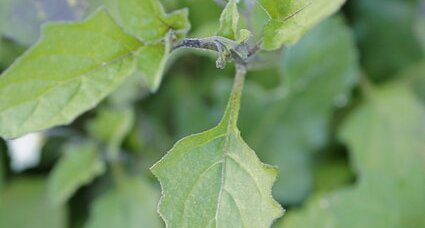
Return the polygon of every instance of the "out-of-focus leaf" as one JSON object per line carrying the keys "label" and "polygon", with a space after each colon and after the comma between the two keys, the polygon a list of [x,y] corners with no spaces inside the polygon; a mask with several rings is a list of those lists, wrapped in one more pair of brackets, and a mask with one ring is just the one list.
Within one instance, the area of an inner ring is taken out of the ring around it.
{"label": "out-of-focus leaf", "polygon": [[353,176],[349,166],[346,161],[335,159],[330,159],[330,160],[319,162],[314,168],[314,193],[317,194],[322,193],[326,193],[337,189],[345,185],[349,184]]}
{"label": "out-of-focus leaf", "polygon": [[94,0],[16,0],[2,0],[0,3],[0,34],[16,41],[22,45],[28,46],[34,43],[40,35],[40,28],[43,23],[53,21],[73,21],[81,19],[92,11],[96,7],[100,4]]}
{"label": "out-of-focus leaf", "polygon": [[349,145],[353,167],[358,175],[359,182],[354,186],[313,200],[302,210],[297,213],[289,214],[280,227],[345,227],[349,228],[372,227],[380,228],[425,227],[425,196],[423,190],[425,186],[425,140],[425,110],[407,87],[396,84],[388,86],[370,91],[366,100],[346,121],[340,132],[340,138]]}
{"label": "out-of-focus leaf", "polygon": [[403,72],[400,76],[396,76],[401,79],[406,81],[407,83],[413,90],[421,100],[424,105],[425,105],[425,61],[423,61],[419,63],[410,67]]}
{"label": "out-of-focus leaf", "polygon": [[131,228],[158,228],[162,227],[161,221],[156,212],[156,207],[159,194],[149,183],[142,179],[130,178],[121,183],[121,185],[100,196],[96,200],[92,206],[89,219],[86,228],[116,228],[120,227]]}
{"label": "out-of-focus leaf", "polygon": [[51,127],[57,125],[70,123],[76,116],[93,107],[107,95],[120,85],[124,78],[132,73],[135,67],[133,55],[134,51],[141,47],[142,43],[122,32],[105,11],[101,10],[84,22],[71,24],[52,24],[44,28],[44,38],[20,58],[0,77],[0,136],[7,138],[17,137],[26,133]]}
{"label": "out-of-focus leaf", "polygon": [[265,26],[264,31],[264,39],[263,48],[270,50],[277,49],[284,45],[290,45],[294,44],[308,31],[317,24],[338,10],[345,1],[346,0],[299,0],[295,1],[277,0],[261,0],[260,2],[269,15],[270,19]]}
{"label": "out-of-focus leaf", "polygon": [[415,23],[415,30],[418,38],[422,46],[424,53],[425,51],[425,1],[423,1]]}
{"label": "out-of-focus leaf", "polygon": [[224,9],[220,17],[220,26],[217,35],[229,38],[230,39],[235,40],[237,36],[237,32],[239,19],[239,15],[238,8],[237,4],[238,0],[229,0]]}
{"label": "out-of-focus leaf", "polygon": [[178,38],[184,37],[190,28],[190,24],[188,18],[188,13],[187,9],[177,10],[171,13],[167,14],[164,9],[159,0],[122,0],[118,1],[114,0],[105,0],[105,3],[109,11],[126,32],[138,38],[139,40],[149,44],[159,42],[168,34],[171,29]]}
{"label": "out-of-focus leaf", "polygon": [[4,38],[0,36],[0,73],[6,68],[15,60],[17,56],[23,52],[24,50],[21,46],[12,41],[12,40]]}
{"label": "out-of-focus leaf", "polygon": [[236,126],[238,115],[240,99],[240,93],[233,91],[225,115],[217,127],[199,134],[193,135],[182,139],[158,162],[150,169],[161,182],[163,194],[159,204],[159,212],[168,226],[173,227],[261,227],[270,227],[274,220],[282,215],[283,211],[279,204],[271,197],[271,188],[276,177],[277,170],[273,167],[263,164],[243,140]]}
{"label": "out-of-focus leaf", "polygon": [[6,174],[5,165],[5,161],[4,157],[5,153],[3,150],[2,142],[0,140],[0,192],[5,184],[5,172]]}
{"label": "out-of-focus leaf", "polygon": [[101,158],[95,143],[85,143],[83,144],[69,144],[64,150],[64,154],[56,165],[49,177],[48,184],[48,190],[50,201],[56,204],[63,204],[71,197],[78,188],[91,182],[95,178],[105,172],[105,165]]}
{"label": "out-of-focus leaf", "polygon": [[191,25],[191,32],[199,33],[200,30],[207,30],[203,33],[205,36],[210,36],[214,35],[217,30],[218,26],[217,19],[219,18],[222,11],[222,7],[217,4],[213,1],[204,1],[182,0],[178,0],[179,4],[178,3],[179,7],[187,7],[189,10],[189,18]]}
{"label": "out-of-focus leaf", "polygon": [[133,126],[135,120],[134,111],[130,108],[122,108],[118,109],[103,109],[99,110],[98,116],[87,124],[87,129],[91,136],[95,138],[107,146],[108,151],[110,158],[116,158],[122,143],[125,137],[130,131]]}
{"label": "out-of-focus leaf", "polygon": [[46,186],[45,182],[39,179],[20,179],[10,183],[10,184],[0,191],[0,227],[5,228],[62,228],[66,227],[66,211],[64,207],[58,206],[53,206],[49,204],[48,197],[46,193]]}
{"label": "out-of-focus leaf", "polygon": [[148,89],[143,84],[141,79],[142,77],[140,73],[136,71],[131,75],[125,79],[123,83],[110,95],[108,96],[108,100],[111,105],[115,107],[125,107],[133,104],[140,99],[148,95]]}
{"label": "out-of-focus leaf", "polygon": [[[274,91],[251,94],[247,89],[244,99],[245,104],[242,108],[241,129],[250,129],[246,133],[247,141],[259,152],[259,156],[266,161],[280,167],[280,173],[274,189],[274,195],[277,199],[285,204],[294,204],[298,203],[307,196],[312,187],[311,158],[311,152],[318,150],[327,140],[329,122],[334,106],[343,106],[348,100],[348,94],[354,83],[357,72],[357,54],[350,31],[344,24],[342,18],[336,17],[327,20],[311,31],[296,45],[286,50],[282,66],[284,78],[284,86]],[[244,107],[251,107],[250,112],[244,111]]]}
{"label": "out-of-focus leaf", "polygon": [[362,64],[366,73],[375,79],[383,79],[388,78],[397,74],[413,63],[424,57],[424,53],[413,31],[415,15],[417,15],[417,4],[415,1],[397,0],[357,0],[350,2],[350,8],[353,23],[362,56]]}

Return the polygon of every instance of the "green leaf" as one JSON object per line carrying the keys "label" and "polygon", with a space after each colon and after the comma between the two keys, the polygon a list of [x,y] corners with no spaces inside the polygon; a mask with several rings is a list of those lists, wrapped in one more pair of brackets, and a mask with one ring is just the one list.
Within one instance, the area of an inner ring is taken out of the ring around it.
{"label": "green leaf", "polygon": [[41,41],[28,51],[11,66],[0,78],[0,136],[7,138],[17,137],[29,132],[49,128],[56,125],[67,124],[83,112],[93,107],[119,85],[125,77],[131,74],[135,67],[133,53],[143,44],[122,32],[105,11],[101,10],[84,22],[71,24],[51,24],[44,27],[44,35]]}
{"label": "green leaf", "polygon": [[355,228],[366,227],[387,228],[410,227],[424,227],[425,199],[423,192],[425,188],[425,161],[424,156],[425,140],[425,110],[407,87],[399,84],[393,84],[369,91],[365,102],[352,113],[342,126],[339,136],[349,146],[353,167],[358,175],[358,183],[352,187],[312,200],[303,210],[288,216],[280,227],[340,227]]}
{"label": "green leaf", "polygon": [[[241,129],[248,129],[245,132],[247,140],[259,153],[259,157],[270,163],[280,166],[280,173],[274,189],[274,196],[280,201],[286,204],[298,204],[308,195],[312,187],[312,173],[311,166],[312,152],[319,150],[327,141],[329,130],[329,125],[334,107],[343,107],[349,99],[348,94],[353,86],[358,72],[357,53],[351,32],[340,17],[334,17],[325,21],[311,31],[296,45],[285,50],[281,66],[284,84],[275,90],[252,93],[248,90],[244,98],[247,110],[242,107]],[[246,118],[243,113],[247,113]]]}
{"label": "green leaf", "polygon": [[424,52],[425,52],[425,9],[425,3],[422,3],[422,12],[418,14],[418,16],[415,22],[415,31],[419,41],[422,47]]}
{"label": "green leaf", "polygon": [[49,197],[54,204],[64,204],[80,187],[89,183],[95,178],[105,172],[105,165],[101,158],[96,145],[92,143],[85,143],[83,144],[69,144],[64,150],[64,154],[54,168],[50,175],[49,174],[48,185]]}
{"label": "green leaf", "polygon": [[147,182],[141,179],[132,178],[122,182],[123,186],[119,186],[119,189],[114,189],[100,196],[92,205],[88,222],[85,228],[115,228],[119,227],[134,228],[158,228],[162,227],[161,221],[159,217],[156,213],[156,203],[159,195],[155,189]]}
{"label": "green leaf", "polygon": [[425,72],[425,60],[424,60],[412,66],[407,69],[399,76],[398,77],[406,81],[408,84],[413,90],[421,100],[424,105],[425,105],[425,76],[424,78]]}
{"label": "green leaf", "polygon": [[[359,0],[350,2],[350,15],[352,15],[352,21],[357,37],[359,49],[362,53],[362,63],[365,73],[374,79],[381,80],[389,78],[397,75],[407,67],[421,60],[425,56],[418,40],[414,33],[414,21],[418,11],[418,3],[415,1],[393,0]],[[399,45],[404,48],[397,48]],[[394,53],[396,48],[396,54]]]}
{"label": "green leaf", "polygon": [[117,158],[119,150],[123,141],[125,137],[130,131],[133,126],[135,120],[135,116],[134,111],[130,108],[122,108],[118,109],[108,108],[110,109],[105,108],[99,110],[98,116],[87,124],[87,130],[91,136],[107,146],[108,154],[113,158]]}
{"label": "green leaf", "polygon": [[160,85],[164,72],[164,68],[170,52],[172,43],[171,36],[170,32],[165,39],[163,43],[156,44],[144,46],[138,51],[138,55],[137,59],[138,63],[138,69],[143,76],[143,78],[148,86],[152,92],[156,92]]}
{"label": "green leaf", "polygon": [[188,13],[187,9],[177,10],[169,14],[165,13],[164,9],[159,0],[122,0],[118,1],[114,0],[105,0],[105,3],[108,8],[108,11],[112,14],[114,18],[123,28],[127,32],[142,41],[148,44],[156,43],[164,39],[170,30],[179,38],[184,37],[190,28],[190,24],[188,18]]}
{"label": "green leaf", "polygon": [[[240,90],[234,89],[224,116],[221,122],[214,128],[205,132],[187,137],[181,140],[157,163],[151,169],[154,174],[161,182],[163,194],[159,204],[159,212],[166,223],[168,227],[256,227],[270,227],[274,220],[283,214],[282,207],[271,197],[271,188],[276,177],[277,169],[262,163],[255,154],[242,139],[236,125],[240,100]],[[242,89],[238,85],[238,76],[236,76],[235,88]]]}
{"label": "green leaf", "polygon": [[65,207],[53,206],[48,202],[47,198],[45,182],[38,179],[17,179],[5,188],[0,191],[0,227],[5,228],[62,228],[67,227],[66,220],[66,212]]}
{"label": "green leaf", "polygon": [[238,5],[237,7],[238,0],[229,0],[224,9],[220,17],[220,26],[217,35],[229,38],[229,39],[236,40],[238,27],[239,18]]}
{"label": "green leaf", "polygon": [[324,19],[337,11],[346,0],[299,0],[295,1],[277,0],[261,0],[260,2],[269,15],[270,19],[265,26],[264,31],[264,37],[263,48],[269,50],[277,49],[284,45],[290,45],[294,44],[309,30]]}
{"label": "green leaf", "polygon": [[1,190],[5,184],[6,167],[5,166],[5,152],[3,150],[3,146],[1,140],[0,143],[0,192]]}

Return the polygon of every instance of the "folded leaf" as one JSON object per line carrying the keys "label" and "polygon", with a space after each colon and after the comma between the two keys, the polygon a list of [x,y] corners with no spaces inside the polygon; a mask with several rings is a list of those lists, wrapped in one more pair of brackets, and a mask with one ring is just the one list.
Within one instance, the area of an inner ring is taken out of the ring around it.
{"label": "folded leaf", "polygon": [[51,201],[56,204],[61,204],[66,202],[78,188],[91,182],[96,177],[105,172],[105,165],[101,158],[96,145],[92,143],[86,143],[84,144],[71,144],[66,147],[63,155],[53,170],[49,177],[48,188]]}
{"label": "folded leaf", "polygon": [[293,1],[281,0],[261,0],[260,2],[271,18],[264,28],[264,39],[263,48],[270,50],[277,49],[284,45],[290,45],[294,44],[309,30],[324,19],[338,10],[345,1],[346,0],[297,0]]}
{"label": "folded leaf", "polygon": [[188,20],[188,13],[187,9],[177,10],[169,14],[166,13],[159,0],[105,0],[105,3],[109,11],[113,16],[116,21],[120,24],[125,31],[142,41],[149,44],[159,42],[167,35],[170,30],[172,30],[178,38],[184,37],[190,28],[190,24]]}
{"label": "folded leaf", "polygon": [[255,228],[270,227],[274,220],[283,214],[282,207],[271,197],[271,189],[277,173],[276,168],[261,163],[255,153],[242,139],[236,125],[238,114],[240,98],[240,93],[232,93],[225,115],[217,127],[202,133],[190,136],[181,140],[169,151],[165,157],[152,167],[152,171],[158,178],[162,184],[163,195],[159,204],[159,211],[168,227],[189,227],[193,228],[216,227],[250,227]]}
{"label": "folded leaf", "polygon": [[71,23],[51,24],[44,27],[44,35],[40,42],[30,49],[9,68],[0,78],[0,136],[7,138],[17,137],[29,132],[49,128],[56,125],[67,124],[83,112],[93,107],[120,84],[126,76],[130,75],[134,71],[135,65],[133,53],[142,46],[140,42],[124,33],[104,10],[100,10],[87,20],[80,23]]}

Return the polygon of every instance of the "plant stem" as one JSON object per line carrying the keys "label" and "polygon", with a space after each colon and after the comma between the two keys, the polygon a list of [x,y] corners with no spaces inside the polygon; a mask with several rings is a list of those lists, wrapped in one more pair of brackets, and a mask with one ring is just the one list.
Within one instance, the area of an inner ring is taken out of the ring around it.
{"label": "plant stem", "polygon": [[246,72],[247,72],[247,68],[245,64],[238,64],[237,62],[236,67],[236,72],[232,88],[231,93],[228,104],[227,105],[226,112],[222,120],[222,123],[228,126],[228,130],[236,129],[237,127],[237,122],[239,114],[241,100],[241,96],[244,84]]}

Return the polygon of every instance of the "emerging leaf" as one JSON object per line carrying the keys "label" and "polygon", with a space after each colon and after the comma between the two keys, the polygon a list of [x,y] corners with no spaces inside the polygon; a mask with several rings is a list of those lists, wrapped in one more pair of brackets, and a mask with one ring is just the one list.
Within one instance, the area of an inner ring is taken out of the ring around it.
{"label": "emerging leaf", "polygon": [[271,189],[277,173],[276,168],[263,164],[243,140],[236,126],[240,99],[240,94],[232,93],[225,115],[219,125],[212,129],[205,132],[187,137],[179,141],[168,153],[165,157],[152,167],[152,171],[158,178],[162,184],[163,195],[159,204],[159,211],[168,227],[189,227],[193,228],[216,227],[250,227],[255,228],[270,227],[273,221],[283,214],[282,207],[271,197]]}
{"label": "emerging leaf", "polygon": [[66,147],[64,151],[64,154],[50,175],[48,184],[49,196],[54,204],[61,204],[66,202],[73,194],[80,187],[91,182],[96,177],[105,172],[105,164],[101,159],[95,144],[91,143],[79,144],[71,144]]}
{"label": "emerging leaf", "polygon": [[260,3],[269,14],[270,18],[264,29],[264,39],[263,48],[269,50],[277,49],[284,45],[290,45],[294,44],[310,29],[324,19],[338,10],[345,1],[346,0],[297,0],[293,1],[281,0],[261,0]]}
{"label": "emerging leaf", "polygon": [[69,123],[83,112],[93,107],[120,84],[124,78],[133,72],[135,68],[135,64],[133,56],[134,52],[142,46],[140,42],[124,33],[120,28],[105,11],[101,10],[84,22],[71,24],[52,24],[45,27],[43,39],[14,63],[0,78],[0,136],[7,138],[17,137],[29,132],[41,130],[57,125]]}
{"label": "emerging leaf", "polygon": [[220,17],[220,26],[217,35],[225,37],[234,40],[237,38],[237,33],[239,18],[239,14],[237,5],[238,1],[239,0],[229,0],[224,9]]}

